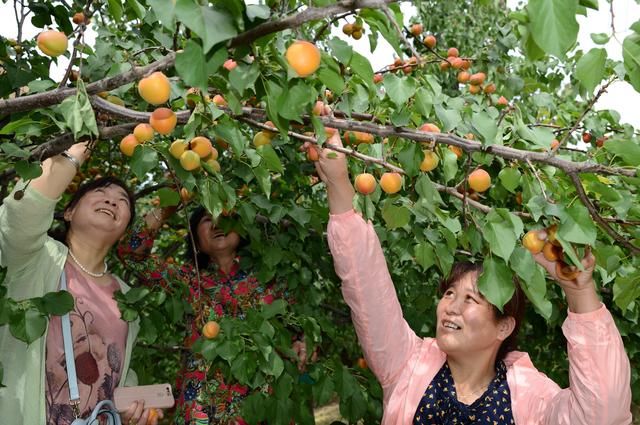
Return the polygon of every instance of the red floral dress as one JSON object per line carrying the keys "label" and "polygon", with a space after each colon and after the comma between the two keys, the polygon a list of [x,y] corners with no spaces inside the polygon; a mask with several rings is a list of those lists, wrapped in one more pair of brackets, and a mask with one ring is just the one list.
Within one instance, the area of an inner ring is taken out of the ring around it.
{"label": "red floral dress", "polygon": [[[183,346],[190,347],[200,336],[200,329],[207,320],[218,320],[223,317],[233,317],[243,319],[246,312],[263,304],[271,304],[276,298],[273,285],[265,286],[260,284],[252,274],[240,269],[238,257],[227,275],[221,270],[200,270],[200,285],[193,266],[189,264],[180,266],[163,261],[150,253],[154,240],[153,234],[144,228],[134,229],[127,241],[118,246],[118,255],[128,268],[133,269],[143,285],[169,287],[169,282],[181,281],[188,285],[190,293],[190,301],[194,311],[189,322]],[[249,388],[238,383],[225,380],[220,370],[210,370],[210,364],[195,353],[185,349],[183,357],[183,368],[177,379],[175,390],[176,396],[175,423],[181,425],[190,424],[243,425],[247,423],[239,416],[241,402],[249,393]],[[267,386],[261,390],[268,392]],[[145,248],[138,250],[141,245]]]}

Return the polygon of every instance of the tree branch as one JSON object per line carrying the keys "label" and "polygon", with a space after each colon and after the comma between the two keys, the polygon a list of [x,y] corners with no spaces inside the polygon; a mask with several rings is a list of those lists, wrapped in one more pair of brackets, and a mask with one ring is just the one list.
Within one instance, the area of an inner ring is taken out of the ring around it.
{"label": "tree branch", "polygon": [[640,248],[632,244],[626,239],[615,231],[600,215],[595,207],[587,195],[582,185],[582,183],[579,177],[576,173],[568,173],[576,189],[578,196],[587,208],[592,218],[596,222],[616,241],[630,250],[635,255],[640,255]]}

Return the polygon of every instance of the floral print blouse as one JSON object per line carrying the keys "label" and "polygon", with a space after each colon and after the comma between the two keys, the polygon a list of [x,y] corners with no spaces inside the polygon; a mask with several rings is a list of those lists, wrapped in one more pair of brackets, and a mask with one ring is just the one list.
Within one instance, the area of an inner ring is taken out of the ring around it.
{"label": "floral print blouse", "polygon": [[[191,264],[179,265],[165,262],[150,253],[154,240],[154,234],[143,226],[133,230],[127,241],[118,247],[118,255],[125,263],[127,267],[135,271],[142,284],[152,286],[169,287],[169,282],[182,281],[189,289],[189,299],[194,311],[190,318],[183,345],[188,348],[199,338],[202,325],[209,320],[218,320],[223,317],[233,317],[243,319],[248,310],[258,308],[262,304],[270,304],[277,298],[273,285],[263,286],[250,272],[240,269],[238,257],[228,274],[212,267],[200,271],[200,285],[197,280],[195,269]],[[210,363],[191,351],[184,350],[182,365],[175,388],[176,405],[175,424],[191,424],[242,425],[246,424],[239,415],[241,401],[250,394],[250,389],[233,381],[225,380],[220,370],[210,370]],[[265,386],[262,391],[269,391]]]}

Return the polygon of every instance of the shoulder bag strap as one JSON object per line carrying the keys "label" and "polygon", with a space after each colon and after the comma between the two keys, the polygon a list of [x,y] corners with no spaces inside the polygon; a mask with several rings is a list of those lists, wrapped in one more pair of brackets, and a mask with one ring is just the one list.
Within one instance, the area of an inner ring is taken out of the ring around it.
{"label": "shoulder bag strap", "polygon": [[[70,403],[76,417],[79,417],[79,408],[78,408],[80,399],[76,373],[75,363],[69,313],[65,313],[61,318],[63,339],[67,372],[70,397]],[[63,268],[60,280],[60,290],[67,290],[66,274]]]}

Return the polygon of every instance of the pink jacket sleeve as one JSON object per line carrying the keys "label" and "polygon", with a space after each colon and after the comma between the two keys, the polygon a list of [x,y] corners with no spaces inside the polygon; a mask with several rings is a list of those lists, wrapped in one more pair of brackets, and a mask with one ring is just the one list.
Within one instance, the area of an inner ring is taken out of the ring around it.
{"label": "pink jacket sleeve", "polygon": [[342,292],[345,300],[351,309],[352,319],[367,362],[385,390],[390,390],[395,384],[420,340],[404,319],[379,241],[371,223],[367,223],[354,210],[341,214],[331,216],[328,227],[328,240],[336,272],[342,281]]}
{"label": "pink jacket sleeve", "polygon": [[569,372],[570,386],[556,394],[546,407],[544,413],[545,419],[544,424],[578,425],[582,424],[615,425],[630,424],[632,419],[630,411],[631,398],[630,377],[630,365],[619,332],[611,315],[604,305],[600,309],[590,313],[580,314],[569,312],[568,317],[563,326],[563,332],[567,340],[570,367]]}

